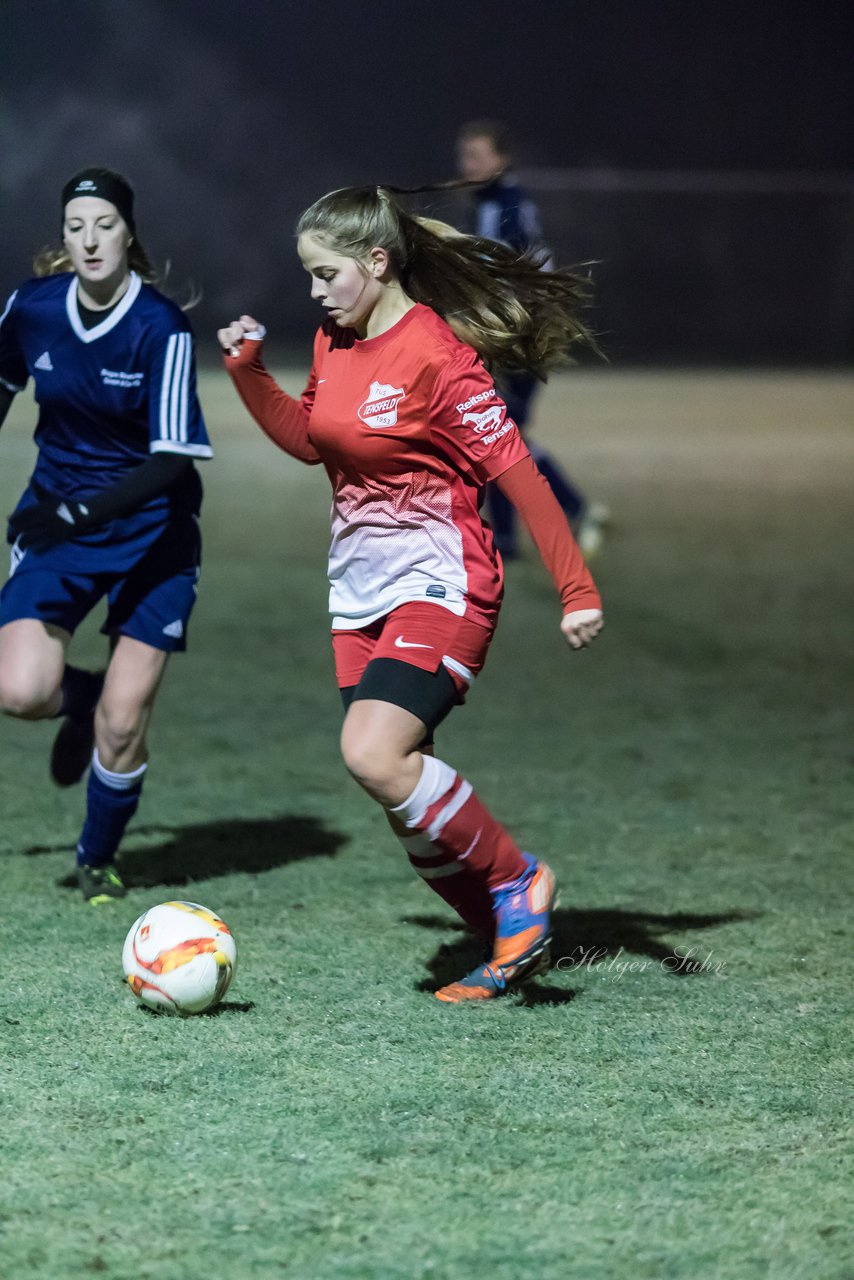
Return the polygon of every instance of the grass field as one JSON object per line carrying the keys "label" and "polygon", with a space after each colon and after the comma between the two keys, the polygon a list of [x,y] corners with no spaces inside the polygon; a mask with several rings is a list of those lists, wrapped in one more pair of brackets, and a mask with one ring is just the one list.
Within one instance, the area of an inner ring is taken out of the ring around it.
{"label": "grass field", "polygon": [[[218,458],[206,467],[206,567],[188,655],[172,662],[157,714],[144,804],[127,840],[128,899],[93,910],[65,886],[83,796],[50,790],[45,773],[53,726],[0,723],[2,1136],[0,1275],[4,1280],[292,1277],[307,1280],[834,1280],[853,1277],[850,1132],[851,888],[852,378],[841,375],[576,373],[553,380],[541,401],[539,438],[559,449],[586,488],[612,506],[616,527],[595,568],[606,601],[607,629],[593,650],[575,656],[562,646],[552,585],[531,555],[510,567],[503,622],[479,688],[439,734],[439,754],[462,769],[528,848],[547,854],[562,882],[554,972],[522,993],[481,1009],[441,1007],[429,992],[475,960],[472,944],[409,869],[376,810],[347,778],[337,756],[339,709],[326,633],[324,574],[328,501],[325,476],[280,456],[245,419],[223,375],[207,374],[201,388]],[[222,913],[239,940],[238,978],[219,1012],[184,1021],[148,1015],[120,982],[124,932],[145,907],[177,895],[200,901]],[[22,397],[0,436],[0,509],[7,512],[29,468],[32,405]],[[74,644],[80,662],[99,664],[104,642],[89,623]]]}

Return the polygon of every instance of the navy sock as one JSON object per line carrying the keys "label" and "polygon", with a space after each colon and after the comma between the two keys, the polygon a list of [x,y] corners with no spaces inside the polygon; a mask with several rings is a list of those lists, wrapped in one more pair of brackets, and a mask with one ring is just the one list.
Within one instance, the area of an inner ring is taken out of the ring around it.
{"label": "navy sock", "polygon": [[57,717],[70,717],[76,720],[85,720],[93,711],[102,691],[104,679],[103,673],[97,673],[86,671],[71,665],[66,665],[61,684],[62,702]]}
{"label": "navy sock", "polygon": [[112,862],[127,825],[138,808],[146,765],[129,774],[118,774],[106,770],[100,761],[96,749],[87,785],[87,814],[77,847],[77,865],[103,866]]}

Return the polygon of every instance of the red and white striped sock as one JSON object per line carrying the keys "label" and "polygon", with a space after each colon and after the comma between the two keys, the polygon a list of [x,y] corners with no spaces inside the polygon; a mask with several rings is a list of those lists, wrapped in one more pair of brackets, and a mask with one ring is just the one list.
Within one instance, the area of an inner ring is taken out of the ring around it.
{"label": "red and white striped sock", "polygon": [[507,831],[489,812],[475,794],[470,783],[460,777],[450,766],[432,756],[422,756],[422,775],[411,795],[400,805],[391,810],[412,831],[424,836],[437,851],[464,865],[465,869],[489,889],[521,876],[528,868],[520,850]]}
{"label": "red and white striped sock", "polygon": [[443,899],[473,931],[492,942],[494,931],[494,924],[491,897],[482,877],[472,874],[466,866],[444,850],[439,850],[422,834],[414,834],[398,837],[414,870],[430,889]]}

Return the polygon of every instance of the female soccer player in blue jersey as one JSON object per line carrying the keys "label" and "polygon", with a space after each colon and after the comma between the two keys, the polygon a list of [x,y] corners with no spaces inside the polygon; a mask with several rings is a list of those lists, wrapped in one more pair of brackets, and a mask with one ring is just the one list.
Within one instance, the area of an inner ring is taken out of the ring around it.
{"label": "female soccer player in blue jersey", "polygon": [[[13,293],[0,317],[0,424],[14,396],[33,376],[39,412],[35,438],[39,450],[35,471],[9,522],[10,575],[0,594],[0,710],[22,719],[63,718],[51,758],[51,773],[60,786],[80,781],[91,759],[85,820],[77,847],[77,875],[84,897],[96,902],[126,893],[114,863],[119,841],[138,806],[147,764],[146,732],[169,653],[183,650],[199,577],[201,484],[192,460],[212,454],[196,393],[193,335],[182,310],[150,286],[151,267],[136,237],[132,189],[123,177],[107,169],[89,168],[75,175],[62,190],[62,250],[36,259],[37,276]],[[112,653],[104,676],[83,671],[65,662],[68,646],[76,627],[104,596],[109,604],[103,631],[111,637]]]}
{"label": "female soccer player in blue jersey", "polygon": [[[472,193],[470,231],[481,238],[500,241],[520,253],[536,251],[547,270],[551,260],[544,242],[537,205],[508,173],[512,160],[512,143],[509,129],[501,120],[471,120],[460,129],[457,143],[458,167],[462,178],[478,185]],[[599,550],[610,514],[602,502],[588,500],[563,470],[555,457],[541,446],[527,440],[531,453],[575,532],[580,548],[588,558]],[[533,401],[540,383],[529,371],[504,372],[500,380],[500,392],[514,421],[524,434],[529,423]],[[487,486],[487,507],[497,546],[505,560],[518,558],[518,545],[514,507],[496,485]]]}

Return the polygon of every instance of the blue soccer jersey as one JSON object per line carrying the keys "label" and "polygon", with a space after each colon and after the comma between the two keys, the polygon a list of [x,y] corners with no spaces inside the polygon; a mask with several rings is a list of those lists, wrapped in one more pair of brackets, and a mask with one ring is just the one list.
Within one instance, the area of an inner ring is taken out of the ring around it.
{"label": "blue soccer jersey", "polygon": [[[28,281],[12,295],[0,320],[0,382],[13,392],[21,390],[32,375],[39,409],[35,439],[39,452],[33,480],[39,489],[68,498],[83,499],[109,486],[159,450],[206,459],[212,452],[197,397],[193,335],[185,316],[177,306],[133,273],[124,297],[95,328],[85,328],[79,316],[76,275],[65,273]],[[177,493],[156,496],[144,507],[148,515],[176,504],[198,511],[201,487],[192,469]]]}
{"label": "blue soccer jersey", "polygon": [[519,253],[534,250],[539,254],[541,267],[551,270],[552,264],[550,254],[544,243],[537,206],[522,189],[504,176],[499,176],[486,186],[475,191],[473,197],[474,235],[502,242]]}

